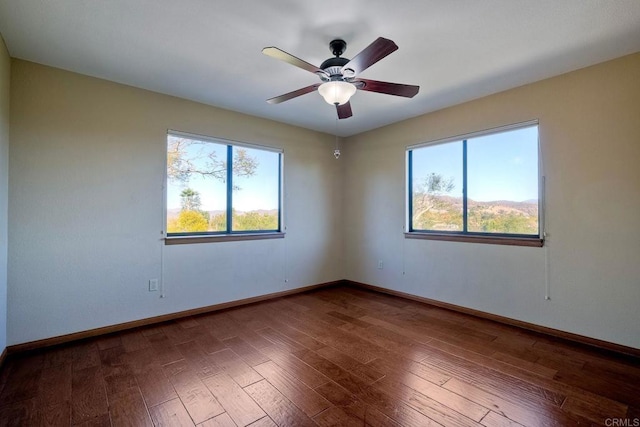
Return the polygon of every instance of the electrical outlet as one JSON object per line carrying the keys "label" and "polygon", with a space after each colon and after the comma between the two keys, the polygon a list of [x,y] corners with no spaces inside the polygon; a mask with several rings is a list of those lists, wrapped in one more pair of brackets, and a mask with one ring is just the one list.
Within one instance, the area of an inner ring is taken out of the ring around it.
{"label": "electrical outlet", "polygon": [[381,270],[383,269],[383,262],[384,261],[380,260],[378,262],[377,268]]}
{"label": "electrical outlet", "polygon": [[156,291],[158,291],[158,286],[159,282],[158,279],[150,279],[149,282],[149,292]]}

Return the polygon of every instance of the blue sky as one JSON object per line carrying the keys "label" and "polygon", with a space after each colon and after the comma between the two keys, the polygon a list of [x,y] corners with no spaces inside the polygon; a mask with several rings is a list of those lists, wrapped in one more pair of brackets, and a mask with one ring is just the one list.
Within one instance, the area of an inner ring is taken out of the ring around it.
{"label": "blue sky", "polygon": [[[470,199],[478,201],[509,200],[520,201],[538,199],[538,134],[537,125],[502,133],[468,139],[468,195]],[[243,178],[234,177],[234,184],[241,189],[233,192],[234,208],[240,211],[247,211],[259,209],[276,209],[278,205],[278,153],[250,148],[243,148],[259,162],[255,175]],[[454,178],[455,188],[448,194],[457,197],[462,195],[462,142],[454,142],[413,149],[414,175],[414,182],[419,182],[432,172],[439,174],[446,178]],[[193,175],[187,184],[169,181],[167,191],[167,209],[180,209],[180,192],[185,188],[191,188],[199,192],[203,211],[226,210],[226,184],[218,180]],[[193,159],[199,157],[204,153],[214,151],[217,159],[224,159],[226,155],[226,146],[221,144],[207,143],[190,146],[186,154]],[[204,166],[205,159],[191,160],[199,166]]]}
{"label": "blue sky", "polygon": [[[234,177],[234,185],[241,188],[233,193],[233,200],[234,208],[239,211],[248,211],[260,209],[278,209],[278,173],[279,169],[278,158],[279,153],[256,149],[240,147],[257,160],[258,166],[253,177]],[[226,183],[212,178],[206,178],[196,175],[192,175],[187,183],[169,180],[167,187],[167,209],[179,209],[181,205],[180,193],[185,188],[191,188],[199,193],[203,211],[226,210]],[[222,160],[226,158],[226,145],[210,143],[189,146],[186,153],[195,165],[202,167],[206,166],[202,155],[212,152],[216,153],[216,159]]]}
{"label": "blue sky", "polygon": [[[467,147],[468,179],[468,197],[473,200],[480,201],[509,200],[518,202],[538,198],[538,132],[537,125],[507,132],[468,139]],[[413,149],[413,173],[414,183],[421,182],[430,172],[441,174],[444,178],[454,178],[455,188],[448,194],[455,197],[462,196],[462,141]]]}

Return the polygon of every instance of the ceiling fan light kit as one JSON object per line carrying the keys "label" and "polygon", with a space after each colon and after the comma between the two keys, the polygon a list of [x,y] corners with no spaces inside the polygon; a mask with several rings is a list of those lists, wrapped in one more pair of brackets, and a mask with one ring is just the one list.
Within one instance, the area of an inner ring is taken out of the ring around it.
{"label": "ceiling fan light kit", "polygon": [[318,91],[327,103],[333,105],[345,105],[355,93],[357,89],[353,84],[343,81],[337,80],[335,81],[325,82],[318,87]]}
{"label": "ceiling fan light kit", "polygon": [[419,92],[419,86],[363,79],[358,78],[359,74],[399,48],[392,40],[380,37],[350,60],[341,56],[346,49],[346,41],[339,39],[335,39],[329,44],[330,50],[335,57],[325,60],[319,68],[276,47],[266,47],[262,50],[263,54],[288,63],[317,75],[323,83],[311,85],[267,100],[269,104],[277,104],[317,90],[327,103],[335,105],[339,119],[345,119],[352,116],[350,100],[357,90],[361,90],[411,98]]}

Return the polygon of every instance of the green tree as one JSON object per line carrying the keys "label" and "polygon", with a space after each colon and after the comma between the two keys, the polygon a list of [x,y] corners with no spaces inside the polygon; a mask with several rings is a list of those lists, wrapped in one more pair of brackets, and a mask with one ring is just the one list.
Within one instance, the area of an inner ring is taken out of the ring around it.
{"label": "green tree", "polygon": [[496,212],[490,211],[490,207],[483,207],[477,206],[469,209],[469,229],[472,231],[477,231],[495,233],[524,234],[536,234],[538,231],[538,222],[537,217],[520,212],[508,212],[502,209]]}
{"label": "green tree", "polygon": [[167,227],[167,231],[171,233],[182,232],[201,232],[208,231],[209,221],[209,213],[201,210],[201,205],[200,196],[198,192],[190,188],[186,188],[180,193],[181,201],[181,210],[177,218],[173,218],[168,221]]}
{"label": "green tree", "polygon": [[415,228],[422,229],[462,229],[462,219],[459,209],[448,199],[443,197],[455,189],[455,182],[453,177],[445,178],[440,174],[430,173],[423,181],[414,186],[413,197],[412,201],[413,207],[413,224]]}
{"label": "green tree", "polygon": [[234,209],[233,216],[233,226],[234,230],[276,230],[278,227],[278,218],[276,213],[262,213],[255,211],[247,212],[240,214],[236,213]]}
{"label": "green tree", "polygon": [[167,231],[171,233],[184,232],[203,232],[208,231],[208,222],[201,212],[190,210],[183,210],[177,217],[169,222]]}
{"label": "green tree", "polygon": [[181,211],[200,211],[201,206],[200,193],[190,188],[187,188],[182,191],[180,195],[181,199]]}
{"label": "green tree", "polygon": [[215,215],[210,219],[209,224],[209,229],[212,231],[225,231],[227,226],[226,221],[226,213],[223,213]]}

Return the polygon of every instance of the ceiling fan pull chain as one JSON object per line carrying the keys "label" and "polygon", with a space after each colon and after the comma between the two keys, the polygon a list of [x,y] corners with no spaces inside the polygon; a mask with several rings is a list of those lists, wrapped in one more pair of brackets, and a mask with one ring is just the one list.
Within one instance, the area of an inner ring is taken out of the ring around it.
{"label": "ceiling fan pull chain", "polygon": [[338,134],[337,136],[338,130],[338,118],[336,115],[335,121],[336,125],[335,126],[335,142],[334,157],[337,159],[339,159],[341,153],[338,144]]}

